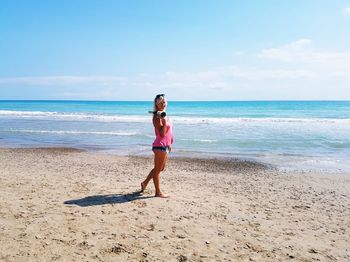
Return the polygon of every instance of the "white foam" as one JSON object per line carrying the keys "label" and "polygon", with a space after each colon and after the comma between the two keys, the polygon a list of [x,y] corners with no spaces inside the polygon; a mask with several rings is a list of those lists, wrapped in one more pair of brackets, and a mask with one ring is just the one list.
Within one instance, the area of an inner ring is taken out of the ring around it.
{"label": "white foam", "polygon": [[178,140],[185,141],[198,142],[209,143],[213,143],[218,142],[218,140],[212,139],[180,139]]}
{"label": "white foam", "polygon": [[[145,113],[145,115],[111,115],[79,113],[48,112],[40,111],[20,111],[0,110],[0,117],[6,118],[27,119],[63,120],[78,121],[116,122],[146,123],[148,124],[151,120],[150,116]],[[350,118],[343,119],[311,118],[251,118],[229,117],[194,117],[172,116],[171,117],[175,123],[188,124],[223,124],[246,123],[302,123],[341,124],[350,125]]]}
{"label": "white foam", "polygon": [[284,170],[315,171],[329,171],[346,172],[350,172],[350,163],[347,158],[339,156],[331,156],[333,157],[325,156],[319,156],[283,154],[264,153],[264,154],[257,155],[253,158],[264,163],[270,164]]}
{"label": "white foam", "polygon": [[14,111],[0,110],[0,117],[4,117],[20,119],[34,119],[57,120],[61,120],[82,121],[86,121],[109,122],[149,122],[151,121],[149,116],[121,115],[103,115],[80,113],[70,113],[54,112],[32,111]]}
{"label": "white foam", "polygon": [[107,132],[89,131],[85,131],[65,130],[37,130],[19,129],[11,129],[7,130],[3,130],[6,131],[24,133],[30,133],[49,134],[63,134],[82,135],[101,135],[120,136],[133,136],[140,135],[140,133],[136,132]]}
{"label": "white foam", "polygon": [[221,124],[228,123],[226,124],[233,123],[316,123],[339,124],[350,124],[350,119],[338,119],[316,118],[260,118],[226,118],[204,117],[172,117],[174,122],[185,123],[197,124],[204,123],[216,123]]}

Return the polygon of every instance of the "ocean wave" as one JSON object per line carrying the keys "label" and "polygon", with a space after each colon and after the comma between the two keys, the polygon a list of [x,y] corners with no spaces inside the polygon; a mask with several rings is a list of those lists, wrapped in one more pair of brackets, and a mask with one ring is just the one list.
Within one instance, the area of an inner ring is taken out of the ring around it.
{"label": "ocean wave", "polygon": [[145,116],[131,115],[103,115],[83,113],[71,113],[55,112],[33,111],[16,111],[0,110],[0,117],[4,117],[22,119],[20,118],[27,119],[32,119],[55,120],[59,120],[82,121],[87,121],[108,122],[150,122],[150,116],[145,114]]}
{"label": "ocean wave", "polygon": [[[20,111],[0,110],[0,118],[32,119],[53,120],[82,121],[111,122],[147,123],[151,122],[151,117],[146,113],[143,115],[112,115],[100,114],[78,113],[51,112],[37,111]],[[179,116],[170,116],[175,123],[188,124],[215,124],[254,123],[313,123],[336,124],[350,124],[350,119],[348,118],[343,119],[331,118],[294,118],[280,117],[252,118],[230,117],[209,117],[193,116],[189,117]]]}
{"label": "ocean wave", "polygon": [[212,139],[180,139],[178,140],[185,141],[199,142],[206,143],[213,143],[218,142],[218,140]]}
{"label": "ocean wave", "polygon": [[200,118],[202,117],[172,117],[173,120],[179,123],[196,124],[209,124],[213,123],[222,124],[247,123],[247,124],[252,123],[326,123],[333,124],[331,123],[338,124],[350,124],[350,119],[320,118],[262,118],[242,118],[238,117],[226,118],[206,117]]}
{"label": "ocean wave", "polygon": [[335,142],[330,141],[326,141],[325,144],[327,146],[331,148],[340,149],[346,149],[350,148],[350,142],[345,141]]}
{"label": "ocean wave", "polygon": [[8,132],[25,133],[29,133],[48,134],[63,134],[82,135],[100,135],[119,136],[133,136],[140,135],[140,133],[136,132],[114,132],[94,131],[85,131],[65,130],[37,130],[19,129],[9,129],[7,130],[3,130]]}

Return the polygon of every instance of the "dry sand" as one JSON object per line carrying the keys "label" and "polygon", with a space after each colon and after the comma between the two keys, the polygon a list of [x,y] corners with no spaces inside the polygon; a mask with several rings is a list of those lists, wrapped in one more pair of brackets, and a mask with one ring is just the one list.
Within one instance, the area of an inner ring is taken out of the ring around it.
{"label": "dry sand", "polygon": [[167,169],[161,176],[162,189],[172,197],[168,199],[155,198],[152,182],[144,194],[138,193],[140,183],[152,168],[153,158],[123,157],[86,152],[72,149],[0,149],[0,261],[350,261],[350,174],[326,174],[281,172],[256,163],[235,160],[195,159],[177,159],[171,158]]}

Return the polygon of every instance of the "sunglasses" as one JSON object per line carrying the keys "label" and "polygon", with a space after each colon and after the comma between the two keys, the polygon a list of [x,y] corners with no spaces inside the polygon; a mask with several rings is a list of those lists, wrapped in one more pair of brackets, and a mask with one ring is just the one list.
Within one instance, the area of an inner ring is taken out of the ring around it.
{"label": "sunglasses", "polygon": [[164,94],[158,94],[157,96],[156,94],[156,99],[158,99],[165,96]]}

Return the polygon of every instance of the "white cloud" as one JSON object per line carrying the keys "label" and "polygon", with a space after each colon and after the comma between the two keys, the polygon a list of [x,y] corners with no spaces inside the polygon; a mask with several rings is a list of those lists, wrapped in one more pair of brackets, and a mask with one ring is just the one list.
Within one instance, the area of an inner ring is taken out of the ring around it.
{"label": "white cloud", "polygon": [[344,9],[347,14],[350,14],[350,6],[349,6]]}
{"label": "white cloud", "polygon": [[350,56],[350,52],[343,52],[321,51],[314,48],[312,40],[305,38],[277,47],[264,49],[255,54],[242,52],[239,53],[245,64],[234,64],[230,66],[217,67],[210,70],[189,72],[174,71],[162,72],[155,74],[144,73],[128,77],[114,76],[54,76],[32,77],[0,78],[0,86],[8,87],[12,84],[22,86],[57,86],[56,93],[61,93],[63,98],[70,98],[81,99],[89,96],[93,99],[119,99],[123,97],[127,99],[146,99],[149,93],[164,92],[173,94],[174,99],[185,99],[190,96],[192,100],[201,99],[290,99],[296,98],[311,99],[350,99]]}
{"label": "white cloud", "polygon": [[312,41],[308,39],[303,39],[296,41],[278,48],[272,48],[264,50],[257,56],[263,59],[273,60],[278,62],[285,63],[293,63],[300,68],[307,66],[313,71],[319,70],[323,68],[323,71],[326,71],[334,73],[342,73],[350,70],[350,52],[339,52],[319,51],[315,50],[311,47]]}
{"label": "white cloud", "polygon": [[218,87],[229,86],[232,81],[239,79],[244,80],[279,79],[315,79],[324,77],[324,74],[335,76],[346,76],[350,74],[350,52],[341,52],[317,51],[312,48],[312,40],[308,39],[301,39],[282,46],[274,48],[264,49],[254,56],[241,52],[241,55],[246,57],[246,64],[251,64],[251,66],[236,65],[214,68],[208,71],[188,72],[167,72],[156,74],[151,74],[145,73],[129,77],[111,76],[53,76],[31,77],[0,78],[0,84],[16,84],[39,85],[49,86],[50,85],[66,86],[73,85],[91,85],[89,84],[128,87],[150,87],[165,86],[174,88],[185,87]]}
{"label": "white cloud", "polygon": [[66,85],[83,84],[92,83],[109,84],[113,82],[121,82],[126,78],[111,76],[40,76],[38,77],[18,77],[4,78],[0,78],[0,84],[16,84],[39,85]]}
{"label": "white cloud", "polygon": [[306,70],[300,69],[274,69],[252,68],[241,68],[236,66],[227,69],[224,75],[239,78],[250,80],[269,79],[286,79],[307,78],[314,78],[315,74]]}
{"label": "white cloud", "polygon": [[153,76],[151,81],[156,86],[160,84],[165,87],[178,89],[195,88],[201,92],[214,95],[214,91],[219,90],[223,93],[222,98],[224,99],[231,96],[242,95],[241,99],[259,98],[266,99],[350,99],[350,90],[348,87],[350,84],[350,52],[328,51],[319,50],[315,48],[311,39],[301,39],[279,47],[271,48],[262,50],[256,54],[252,54],[240,53],[245,59],[244,64],[239,64],[218,68],[214,68],[210,71],[188,72],[167,72],[160,76]]}
{"label": "white cloud", "polygon": [[264,49],[258,56],[261,58],[263,58],[281,61],[289,62],[293,61],[298,60],[298,61],[308,59],[308,51],[306,50],[308,46],[312,43],[312,41],[308,39],[302,39],[288,44],[281,47],[277,48]]}

